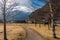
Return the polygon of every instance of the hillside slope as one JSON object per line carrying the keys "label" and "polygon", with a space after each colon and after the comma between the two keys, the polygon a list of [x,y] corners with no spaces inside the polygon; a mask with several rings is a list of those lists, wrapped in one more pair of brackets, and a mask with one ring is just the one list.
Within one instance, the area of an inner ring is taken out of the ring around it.
{"label": "hillside slope", "polygon": [[[43,21],[44,20],[48,20],[50,16],[49,14],[51,13],[50,10],[49,5],[49,1],[44,7],[40,8],[33,12],[32,13],[29,17],[33,22],[34,19],[37,23]],[[51,0],[52,7],[54,14],[54,19],[59,20],[60,20],[60,7],[59,9],[60,5],[60,0],[56,1],[58,0]]]}

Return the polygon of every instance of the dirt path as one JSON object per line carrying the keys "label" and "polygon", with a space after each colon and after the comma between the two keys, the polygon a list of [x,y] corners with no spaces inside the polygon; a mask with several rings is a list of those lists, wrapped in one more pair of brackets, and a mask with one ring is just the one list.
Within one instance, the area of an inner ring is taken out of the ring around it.
{"label": "dirt path", "polygon": [[27,36],[26,40],[43,40],[45,39],[41,36],[35,31],[27,27],[23,27],[26,31],[27,32]]}

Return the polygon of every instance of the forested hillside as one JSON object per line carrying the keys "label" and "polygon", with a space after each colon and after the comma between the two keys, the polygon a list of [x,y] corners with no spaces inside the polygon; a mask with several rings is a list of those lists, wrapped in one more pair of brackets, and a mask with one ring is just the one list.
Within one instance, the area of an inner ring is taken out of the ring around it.
{"label": "forested hillside", "polygon": [[[41,8],[40,8],[33,12],[32,13],[29,17],[32,21],[35,20],[38,24],[39,21],[48,20],[49,20],[51,12],[50,13],[49,3],[49,1],[46,5]],[[50,1],[51,3],[52,8],[54,17],[55,20],[60,20],[60,7],[59,9],[60,5],[60,0],[56,1],[58,0],[52,0]]]}

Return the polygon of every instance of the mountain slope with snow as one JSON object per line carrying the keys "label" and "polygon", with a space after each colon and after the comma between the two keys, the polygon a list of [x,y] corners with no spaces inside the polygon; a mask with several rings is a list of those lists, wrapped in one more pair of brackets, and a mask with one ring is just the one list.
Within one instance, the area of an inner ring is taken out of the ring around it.
{"label": "mountain slope with snow", "polygon": [[[25,20],[31,13],[39,8],[41,8],[45,5],[47,1],[45,3],[45,0],[44,1],[44,2],[41,0],[42,1],[38,0],[8,0],[6,4],[8,5],[6,5],[6,9],[7,9],[12,5],[14,4],[13,9],[12,10],[8,10],[6,13],[7,16],[6,17],[7,21],[12,20],[10,21],[15,20]],[[1,14],[0,18],[3,19],[3,17],[1,13],[0,16]],[[3,2],[0,0],[0,4]],[[17,4],[16,6],[15,4],[16,2]],[[0,7],[2,6],[1,4]],[[17,14],[18,14],[18,15],[17,16]],[[14,16],[14,17],[13,18],[13,16]]]}

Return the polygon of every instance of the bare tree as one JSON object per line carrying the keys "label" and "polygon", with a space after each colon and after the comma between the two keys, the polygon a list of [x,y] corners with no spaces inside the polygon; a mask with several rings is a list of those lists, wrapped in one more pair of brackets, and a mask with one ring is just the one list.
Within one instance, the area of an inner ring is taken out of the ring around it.
{"label": "bare tree", "polygon": [[49,4],[50,10],[51,14],[50,12],[51,17],[50,21],[51,19],[51,26],[53,27],[52,32],[53,30],[53,37],[56,38],[55,27],[54,23],[55,23],[54,17],[54,13],[55,13],[52,9],[52,7],[51,0],[49,0]]}
{"label": "bare tree", "polygon": [[[14,1],[14,3],[10,4],[12,5],[8,5],[7,3],[9,0],[0,0],[0,13],[4,14],[3,15],[3,17],[4,21],[3,19],[4,23],[4,40],[7,40],[6,29],[6,17],[9,11],[10,12],[12,12],[10,11],[14,9],[14,6],[15,8],[18,4],[17,2],[16,4],[15,0]],[[8,6],[7,8],[7,4]]]}
{"label": "bare tree", "polygon": [[5,15],[6,11],[4,10],[6,10],[5,6],[6,8],[6,0],[4,0],[3,10],[2,13],[3,11],[4,21],[4,40],[7,40],[6,33],[6,13]]}

